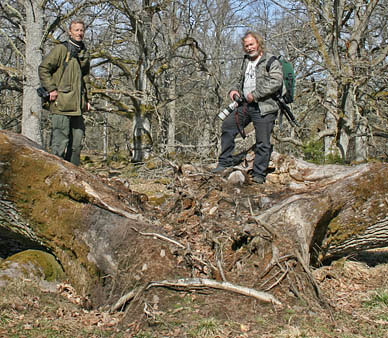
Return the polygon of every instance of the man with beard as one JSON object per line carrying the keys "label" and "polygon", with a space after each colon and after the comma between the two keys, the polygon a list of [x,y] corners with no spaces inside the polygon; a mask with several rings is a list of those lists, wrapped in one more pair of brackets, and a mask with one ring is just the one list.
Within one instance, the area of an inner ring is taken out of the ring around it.
{"label": "man with beard", "polygon": [[220,173],[229,167],[233,166],[233,160],[232,155],[235,145],[235,138],[239,132],[243,135],[245,127],[251,122],[254,124],[256,141],[255,148],[255,156],[253,168],[253,181],[259,184],[264,184],[272,151],[271,136],[279,108],[275,98],[282,88],[283,80],[282,66],[277,59],[271,63],[268,70],[267,64],[272,55],[266,52],[265,47],[264,40],[259,34],[249,31],[243,36],[242,41],[243,48],[245,55],[239,80],[232,88],[229,92],[230,99],[237,101],[236,96],[243,102],[234,112],[227,116],[222,125],[221,146],[221,152],[218,162],[218,166],[211,172],[216,173]]}

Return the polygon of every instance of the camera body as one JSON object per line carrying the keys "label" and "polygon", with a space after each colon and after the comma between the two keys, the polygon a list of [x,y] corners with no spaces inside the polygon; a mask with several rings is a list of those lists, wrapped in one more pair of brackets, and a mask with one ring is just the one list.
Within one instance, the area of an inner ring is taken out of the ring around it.
{"label": "camera body", "polygon": [[218,114],[218,119],[219,117],[222,121],[231,113],[241,104],[243,103],[243,99],[239,96],[238,95],[234,95],[233,99],[235,100],[230,104],[222,111]]}
{"label": "camera body", "polygon": [[40,87],[37,89],[37,93],[39,97],[41,97],[44,102],[49,101],[50,95],[50,94],[44,87]]}

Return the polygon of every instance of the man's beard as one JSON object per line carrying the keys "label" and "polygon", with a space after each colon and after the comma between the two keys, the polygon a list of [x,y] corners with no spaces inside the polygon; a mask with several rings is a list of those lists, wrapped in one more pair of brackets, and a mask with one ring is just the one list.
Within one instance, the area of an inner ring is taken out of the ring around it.
{"label": "man's beard", "polygon": [[258,56],[259,56],[259,52],[257,51],[253,51],[255,52],[248,53],[246,54],[248,58],[252,59]]}

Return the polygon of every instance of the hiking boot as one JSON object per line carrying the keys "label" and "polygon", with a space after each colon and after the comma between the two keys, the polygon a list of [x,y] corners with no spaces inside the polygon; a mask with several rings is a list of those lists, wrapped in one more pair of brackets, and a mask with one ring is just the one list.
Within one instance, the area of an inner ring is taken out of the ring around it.
{"label": "hiking boot", "polygon": [[218,165],[217,167],[211,170],[211,172],[215,174],[217,173],[221,173],[229,167],[221,166],[223,165]]}
{"label": "hiking boot", "polygon": [[264,184],[265,182],[265,178],[261,176],[253,176],[252,181],[258,184]]}

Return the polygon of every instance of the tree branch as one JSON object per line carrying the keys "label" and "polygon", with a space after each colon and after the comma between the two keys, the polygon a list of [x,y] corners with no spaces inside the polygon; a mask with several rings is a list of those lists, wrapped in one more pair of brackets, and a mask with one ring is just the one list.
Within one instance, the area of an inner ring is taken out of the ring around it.
{"label": "tree branch", "polygon": [[261,301],[278,305],[283,304],[278,300],[271,294],[246,287],[237,285],[227,282],[220,282],[213,280],[209,279],[197,278],[186,278],[184,279],[172,280],[168,280],[152,282],[146,287],[146,291],[147,290],[152,287],[156,287],[189,288],[211,288],[223,290],[228,291],[255,298]]}

